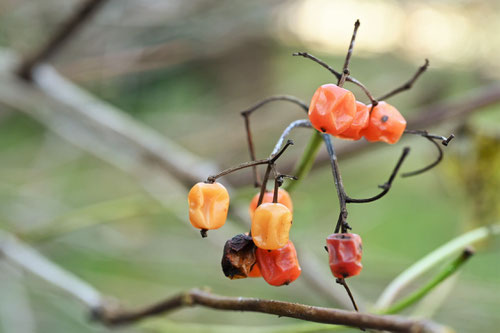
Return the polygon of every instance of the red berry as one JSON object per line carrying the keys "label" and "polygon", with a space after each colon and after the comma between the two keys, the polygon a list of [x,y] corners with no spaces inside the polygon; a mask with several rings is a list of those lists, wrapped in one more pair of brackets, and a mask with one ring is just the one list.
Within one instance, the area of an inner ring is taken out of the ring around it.
{"label": "red berry", "polygon": [[362,269],[361,259],[362,257],[362,241],[360,236],[356,234],[346,233],[336,233],[328,236],[326,240],[328,253],[329,253],[329,262],[331,270],[334,276],[338,278],[345,278],[358,275]]}
{"label": "red berry", "polygon": [[284,247],[274,250],[267,250],[259,248],[256,249],[257,264],[258,264],[261,274],[265,281],[271,285],[276,286],[287,285],[295,280],[300,276],[301,270],[298,261],[296,250],[292,242],[290,240]]}

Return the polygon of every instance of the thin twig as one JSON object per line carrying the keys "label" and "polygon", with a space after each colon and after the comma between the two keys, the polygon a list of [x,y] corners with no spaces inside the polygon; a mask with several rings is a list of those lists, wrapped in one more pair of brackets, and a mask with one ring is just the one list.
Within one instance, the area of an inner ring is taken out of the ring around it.
{"label": "thin twig", "polygon": [[350,59],[352,55],[355,42],[356,35],[359,28],[360,24],[359,20],[357,20],[354,25],[354,28],[348,50],[343,67],[342,74],[338,81],[337,86],[342,87],[344,83],[346,78],[350,73],[349,69],[349,65]]}
{"label": "thin twig", "polygon": [[271,154],[271,156],[267,158],[262,160],[245,162],[238,165],[234,167],[231,167],[220,172],[214,175],[209,176],[206,181],[209,183],[213,183],[217,179],[221,177],[239,170],[258,165],[267,164],[272,164],[276,162],[290,145],[294,145],[292,140],[288,140],[286,144],[277,153]]}
{"label": "thin twig", "polygon": [[385,100],[399,93],[412,88],[415,82],[427,69],[429,65],[429,60],[425,58],[425,62],[424,65],[420,66],[417,71],[410,80],[405,83],[399,87],[384,95],[383,95],[377,99],[379,100]]}
{"label": "thin twig", "polygon": [[309,141],[304,151],[300,160],[297,164],[297,166],[294,170],[293,174],[297,175],[298,181],[293,182],[289,182],[283,187],[289,192],[293,190],[306,176],[312,167],[315,161],[318,152],[321,145],[322,139],[321,133],[317,131],[312,131],[314,132]]}
{"label": "thin twig", "polygon": [[129,324],[148,317],[160,315],[185,307],[200,306],[217,310],[257,312],[320,323],[351,326],[352,327],[386,330],[394,332],[443,332],[443,327],[432,322],[420,320],[413,320],[395,316],[381,316],[328,308],[311,306],[301,304],[270,300],[251,298],[221,296],[197,289],[193,289],[187,292],[176,295],[152,306],[136,311],[128,311],[108,312],[104,311],[96,312],[94,318],[110,326]]}
{"label": "thin twig", "polygon": [[[325,68],[333,74],[339,81],[342,75],[342,74],[338,72],[330,66],[323,61],[316,57],[306,52],[298,52],[291,54],[294,56],[301,56],[305,58],[309,59],[319,64],[323,67]],[[372,105],[376,105],[377,103],[376,99],[374,97],[369,91],[360,81],[350,75],[345,78],[345,80],[350,82],[360,87],[370,100],[372,104]]]}
{"label": "thin twig", "polygon": [[454,138],[454,133],[447,137],[431,134],[424,130],[405,130],[404,134],[414,134],[419,135],[423,137],[432,142],[438,151],[438,156],[435,161],[424,167],[420,169],[410,172],[403,173],[401,176],[404,177],[409,177],[421,174],[435,167],[442,161],[443,157],[443,152],[441,146],[434,140],[441,140],[442,145],[448,146],[449,142]]}
{"label": "thin twig", "polygon": [[249,115],[264,105],[270,102],[277,101],[288,101],[295,104],[299,106],[306,112],[308,112],[308,105],[299,99],[293,96],[285,95],[275,95],[277,96],[272,96],[267,98],[248,108],[242,111],[241,112],[242,115]]}
{"label": "thin twig", "polygon": [[356,312],[360,312],[359,311],[358,307],[350,290],[344,278],[341,279],[339,278],[335,280],[337,283],[343,285],[349,297]]}
{"label": "thin twig", "polygon": [[387,182],[382,185],[379,185],[379,188],[384,189],[380,193],[372,197],[364,199],[356,199],[349,197],[345,198],[347,203],[366,203],[374,201],[379,199],[388,193],[391,188],[393,182],[402,164],[410,151],[410,147],[405,147],[389,178]]}
{"label": "thin twig", "polygon": [[301,119],[303,120],[298,120],[294,121],[288,125],[282,133],[275,146],[271,154],[273,154],[272,155],[277,153],[281,147],[284,141],[289,135],[292,130],[296,128],[312,128],[310,121],[306,119]]}
{"label": "thin twig", "polygon": [[[308,105],[299,99],[293,96],[283,95],[278,95],[276,96],[272,96],[265,99],[245,110],[241,111],[241,115],[244,117],[245,127],[247,138],[248,147],[250,155],[250,159],[253,161],[257,159],[250,126],[250,115],[255,111],[266,104],[270,102],[277,101],[287,101],[295,104],[299,106],[306,112],[308,112]],[[260,187],[260,182],[259,175],[256,166],[252,166],[252,170],[255,187]],[[276,150],[272,152],[277,152],[281,146],[280,142]]]}
{"label": "thin twig", "polygon": [[102,4],[103,5],[107,0],[87,0],[82,2],[81,3],[78,9],[63,23],[52,37],[37,51],[33,55],[22,62],[17,71],[19,76],[27,80],[31,80],[33,68],[39,64],[45,61],[52,56],[73,36],[76,31],[84,25],[92,15],[96,13]]}
{"label": "thin twig", "polygon": [[335,233],[338,233],[341,228],[343,233],[347,227],[347,218],[348,214],[347,207],[347,202],[346,200],[347,196],[344,188],[336,155],[335,150],[330,138],[330,134],[322,134],[323,140],[325,143],[330,159],[331,167],[340,207],[339,217],[335,229]]}
{"label": "thin twig", "polygon": [[[247,113],[244,116],[245,130],[247,134],[247,139],[250,158],[253,161],[257,160],[256,155],[250,125],[249,117]],[[252,165],[252,170],[254,182],[254,187],[259,187],[260,185],[260,180],[258,172],[257,167],[255,164],[253,167]]]}

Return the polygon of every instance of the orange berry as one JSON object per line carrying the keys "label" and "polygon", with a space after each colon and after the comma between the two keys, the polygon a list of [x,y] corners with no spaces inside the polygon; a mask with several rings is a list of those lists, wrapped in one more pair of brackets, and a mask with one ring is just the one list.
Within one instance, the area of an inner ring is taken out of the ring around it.
{"label": "orange berry", "polygon": [[[278,189],[278,203],[280,203],[284,205],[289,208],[289,209],[293,214],[293,206],[291,198],[289,194],[286,190],[282,189]],[[253,198],[249,206],[249,213],[251,218],[253,218],[254,213],[257,206],[260,193],[257,193]],[[273,200],[274,191],[266,191],[264,195],[262,203],[271,203]]]}
{"label": "orange berry", "polygon": [[194,185],[191,189],[188,195],[189,211],[189,218],[191,223],[195,228],[208,230],[213,229],[217,229],[223,226],[226,220],[230,201],[229,195],[225,187],[219,183],[212,183],[212,184],[200,182]]}
{"label": "orange berry", "polygon": [[367,127],[369,123],[370,114],[369,114],[370,108],[363,103],[356,101],[356,112],[353,121],[348,129],[341,133],[337,135],[340,138],[354,140],[359,140],[362,136],[361,131]]}
{"label": "orange berry", "polygon": [[301,273],[301,269],[299,265],[296,251],[292,242],[288,241],[284,247],[271,251],[258,248],[256,250],[257,263],[260,269],[261,274],[265,281],[271,285],[276,286],[287,285],[297,279]]}
{"label": "orange berry", "polygon": [[292,214],[288,208],[284,205],[279,203],[263,203],[255,211],[251,226],[251,234],[254,242],[257,247],[268,250],[274,250],[282,247],[286,245],[289,239],[289,233],[292,223]]}
{"label": "orange berry", "polygon": [[309,118],[313,127],[319,131],[333,135],[337,135],[348,129],[353,121],[356,110],[355,97],[351,92],[334,84],[324,84],[317,89],[312,98],[309,109]]}
{"label": "orange berry", "polygon": [[392,144],[396,143],[402,135],[406,127],[406,121],[396,108],[385,102],[379,102],[378,105],[373,108],[368,125],[361,133],[368,141],[372,142],[381,141]]}

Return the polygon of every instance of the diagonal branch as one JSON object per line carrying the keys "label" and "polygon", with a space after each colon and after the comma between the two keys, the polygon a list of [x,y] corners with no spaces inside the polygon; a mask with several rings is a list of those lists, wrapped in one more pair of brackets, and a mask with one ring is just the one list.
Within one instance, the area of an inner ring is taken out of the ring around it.
{"label": "diagonal branch", "polygon": [[84,25],[91,16],[97,12],[100,6],[104,4],[107,0],[84,0],[80,5],[80,7],[67,19],[50,39],[37,51],[33,55],[22,62],[17,71],[19,76],[27,80],[32,80],[32,72],[35,67],[42,62],[53,56],[76,31]]}
{"label": "diagonal branch", "polygon": [[400,168],[410,151],[410,147],[405,147],[389,178],[387,182],[379,186],[382,190],[380,193],[372,197],[364,199],[358,199],[347,197],[346,202],[349,203],[366,203],[378,200],[388,193],[392,186],[392,184]]}
{"label": "diagonal branch", "polygon": [[411,79],[399,87],[396,88],[390,92],[378,98],[377,100],[385,100],[401,92],[411,89],[416,81],[427,69],[429,65],[429,60],[425,58],[425,64],[418,68],[416,72]]}

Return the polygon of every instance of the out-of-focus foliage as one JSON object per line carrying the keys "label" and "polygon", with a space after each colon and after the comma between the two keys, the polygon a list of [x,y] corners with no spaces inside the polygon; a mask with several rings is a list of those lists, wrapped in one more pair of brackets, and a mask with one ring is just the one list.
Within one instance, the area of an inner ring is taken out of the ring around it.
{"label": "out-of-focus foliage", "polygon": [[[309,1],[210,1],[113,0],[51,61],[64,75],[190,150],[225,167],[248,160],[243,123],[238,111],[271,94],[292,94],[307,101],[319,84],[333,81],[331,75],[316,64],[290,55],[296,51],[310,51],[336,67],[341,66],[354,20],[359,17],[362,23],[350,70],[379,96],[408,79],[427,56],[432,66],[412,90],[391,100],[405,115],[432,102],[456,97],[490,83],[499,76],[496,57],[499,47],[497,2]],[[230,281],[223,276],[220,266],[221,248],[203,241],[187,221],[186,197],[173,195],[172,207],[185,207],[186,219],[182,219],[150,198],[134,178],[77,149],[22,114],[0,105],[0,227],[19,235],[53,261],[92,283],[101,291],[124,300],[128,306],[141,306],[190,287],[210,286],[214,292],[229,295],[271,298],[324,306],[335,306],[299,279],[288,287],[273,288],[258,279]],[[498,107],[493,107],[480,125],[482,115],[469,120],[446,151],[444,165],[416,178],[397,179],[386,198],[371,204],[350,206],[349,222],[364,239],[364,272],[349,283],[370,302],[375,300],[384,286],[398,273],[436,247],[474,225],[498,222],[500,163]],[[0,332],[16,332],[16,321],[32,321],[32,332],[106,332],[111,331],[89,321],[80,305],[28,274],[8,269],[0,265]],[[497,242],[482,249],[465,267],[433,319],[456,328],[460,332],[496,332],[500,326],[500,287],[499,248]],[[294,192],[294,221],[291,236],[298,248],[309,248],[324,264],[323,274],[330,276],[323,246],[326,236],[332,232],[338,211],[331,173],[327,166],[316,169]],[[26,55],[43,43],[79,1],[39,0],[0,0],[0,38],[1,45]],[[211,332],[232,331],[245,326],[259,332],[278,329],[288,332],[318,327],[300,324],[294,320],[256,314],[218,312],[199,308],[182,310],[155,321],[120,329],[124,332]],[[376,186],[386,179],[404,144],[413,146],[405,171],[416,169],[434,158],[435,151],[420,138],[409,138],[398,144],[367,152],[340,163],[347,191],[354,197],[368,197],[377,191]],[[277,103],[253,116],[258,158],[269,154],[283,128],[291,121],[304,116],[300,109]],[[299,157],[310,135],[305,129],[292,135],[296,143],[282,160],[291,161]],[[256,191],[248,186],[231,193],[232,203],[245,205]],[[462,121],[453,121],[431,130],[445,134],[463,127]],[[250,171],[240,174],[251,183]],[[232,238],[224,229],[215,232]],[[353,87],[355,94],[363,100],[361,92]],[[332,278],[331,288],[339,288]]]}

